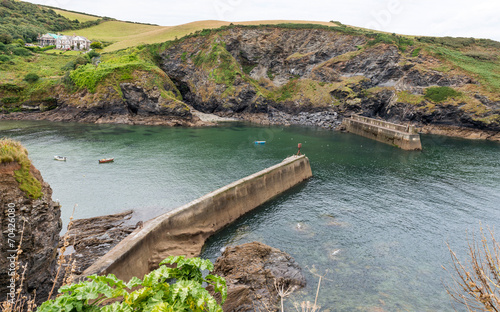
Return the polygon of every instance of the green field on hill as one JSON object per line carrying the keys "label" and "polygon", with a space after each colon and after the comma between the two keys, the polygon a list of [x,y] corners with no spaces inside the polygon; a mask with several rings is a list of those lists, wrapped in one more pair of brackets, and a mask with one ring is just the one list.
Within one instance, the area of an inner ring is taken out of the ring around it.
{"label": "green field on hill", "polygon": [[[95,26],[83,29],[77,31],[63,32],[63,34],[70,35],[74,33],[84,36],[93,41],[110,42],[113,43],[106,47],[102,52],[110,52],[135,46],[142,44],[147,44],[158,43],[179,38],[199,30],[219,28],[219,27],[229,25],[232,23],[223,21],[208,20],[195,22],[174,26],[159,26],[119,21],[107,21]],[[277,20],[266,21],[236,22],[232,24],[239,25],[279,24],[284,23],[307,24],[315,24],[331,26],[335,26],[335,24],[328,22],[294,21]],[[70,18],[71,15],[64,15],[62,10],[61,15]],[[71,11],[66,13],[74,14]]]}
{"label": "green field on hill", "polygon": [[88,15],[80,13],[72,12],[67,11],[58,9],[53,9],[55,12],[71,20],[77,20],[81,23],[83,23],[89,21],[93,21],[99,19],[99,17],[95,16]]}

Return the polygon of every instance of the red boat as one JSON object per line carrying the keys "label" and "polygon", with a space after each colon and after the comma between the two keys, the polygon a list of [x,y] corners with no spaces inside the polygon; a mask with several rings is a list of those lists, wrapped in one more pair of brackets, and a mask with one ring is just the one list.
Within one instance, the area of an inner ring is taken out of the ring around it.
{"label": "red boat", "polygon": [[106,159],[101,159],[97,162],[102,163],[106,163],[113,162],[114,160],[114,158],[104,158]]}

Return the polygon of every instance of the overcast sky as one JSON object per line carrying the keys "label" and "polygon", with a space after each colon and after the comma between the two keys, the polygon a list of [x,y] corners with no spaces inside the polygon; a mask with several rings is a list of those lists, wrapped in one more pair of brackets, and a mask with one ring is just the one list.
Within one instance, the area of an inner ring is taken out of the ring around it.
{"label": "overcast sky", "polygon": [[495,0],[368,0],[218,0],[102,0],[30,0],[29,2],[42,4],[124,20],[151,23],[166,26],[177,25],[202,20],[247,21],[251,20],[284,19],[290,20],[339,21],[345,24],[410,35],[446,36],[488,38],[500,41],[500,1]]}

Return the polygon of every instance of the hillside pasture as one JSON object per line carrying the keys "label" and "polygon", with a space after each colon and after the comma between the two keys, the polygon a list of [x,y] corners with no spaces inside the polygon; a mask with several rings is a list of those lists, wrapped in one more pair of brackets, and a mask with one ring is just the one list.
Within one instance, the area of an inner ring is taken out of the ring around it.
{"label": "hillside pasture", "polygon": [[[135,46],[142,44],[147,44],[158,43],[179,38],[202,29],[212,29],[230,25],[230,22],[211,20],[206,20],[174,26],[158,26],[118,21],[107,21],[92,27],[76,31],[78,35],[84,36],[94,41],[114,42],[105,48],[102,52],[110,52]],[[307,24],[317,24],[329,26],[337,25],[330,22],[297,21],[277,20],[264,20],[262,21],[238,22],[232,22],[236,25],[249,25],[272,24],[290,23]],[[75,31],[63,33],[67,35],[72,35]]]}
{"label": "hillside pasture", "polygon": [[99,17],[95,16],[88,15],[80,13],[71,12],[63,10],[55,9],[53,9],[54,11],[62,16],[67,18],[71,20],[77,20],[81,23],[83,23],[89,21],[93,21],[99,19]]}

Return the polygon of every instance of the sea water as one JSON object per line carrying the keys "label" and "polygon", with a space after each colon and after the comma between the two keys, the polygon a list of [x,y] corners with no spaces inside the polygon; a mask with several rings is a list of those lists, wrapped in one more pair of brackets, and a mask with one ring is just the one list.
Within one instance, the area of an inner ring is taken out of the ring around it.
{"label": "sea water", "polygon": [[[476,141],[427,135],[422,136],[423,151],[406,151],[355,135],[312,128],[290,127],[263,127],[237,123],[208,128],[176,128],[118,125],[95,125],[62,123],[1,121],[0,136],[19,140],[29,151],[29,156],[53,190],[53,198],[61,201],[63,223],[67,223],[76,203],[75,218],[83,218],[135,209],[134,221],[146,220],[173,209],[231,182],[275,164],[297,152],[297,144],[302,142],[302,151],[310,160],[314,177],[251,212],[209,239],[201,256],[215,261],[223,247],[254,241],[262,242],[291,254],[303,269],[308,285],[285,299],[290,312],[292,302],[314,301],[319,274],[323,276],[318,301],[324,311],[453,311],[452,303],[443,286],[451,284],[451,275],[441,267],[452,268],[447,243],[462,258],[466,257],[467,237],[477,233],[480,227],[494,227],[500,220],[500,143]],[[115,163],[98,164],[99,158],[115,157]],[[67,162],[53,161],[54,155],[67,156]],[[265,145],[255,145],[253,141],[266,141]]]}

